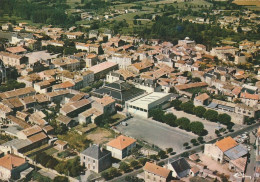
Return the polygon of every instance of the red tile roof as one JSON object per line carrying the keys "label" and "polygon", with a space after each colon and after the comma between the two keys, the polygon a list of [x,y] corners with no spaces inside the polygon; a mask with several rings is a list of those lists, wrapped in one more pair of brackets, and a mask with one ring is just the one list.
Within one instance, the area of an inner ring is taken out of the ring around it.
{"label": "red tile roof", "polygon": [[164,168],[152,163],[146,162],[146,163],[143,169],[148,172],[160,176],[164,178],[167,178],[170,174],[171,171],[165,168]]}
{"label": "red tile roof", "polygon": [[111,140],[108,144],[107,142],[107,145],[117,149],[122,150],[134,143],[136,142],[136,140],[132,138],[121,135],[115,139]]}
{"label": "red tile roof", "polygon": [[15,155],[11,154],[8,154],[4,156],[5,157],[0,158],[0,166],[1,166],[9,170],[12,170],[13,168],[18,167],[24,164],[26,161],[25,159]]}

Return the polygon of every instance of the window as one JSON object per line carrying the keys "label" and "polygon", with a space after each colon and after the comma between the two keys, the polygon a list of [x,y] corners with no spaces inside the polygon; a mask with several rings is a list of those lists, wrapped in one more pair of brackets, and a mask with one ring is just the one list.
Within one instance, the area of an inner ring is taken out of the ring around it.
{"label": "window", "polygon": [[95,160],[93,160],[93,163],[95,163]]}

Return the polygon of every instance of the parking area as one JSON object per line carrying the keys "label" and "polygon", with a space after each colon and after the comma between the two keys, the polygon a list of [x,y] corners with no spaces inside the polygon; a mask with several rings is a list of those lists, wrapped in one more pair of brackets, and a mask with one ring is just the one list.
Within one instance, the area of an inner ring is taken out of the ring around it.
{"label": "parking area", "polygon": [[184,151],[183,143],[188,142],[193,138],[197,138],[197,136],[190,132],[187,132],[178,128],[174,128],[162,123],[157,122],[149,119],[135,117],[133,118],[132,118],[127,121],[128,125],[127,126],[119,125],[117,126],[117,130],[121,132],[122,134],[133,137],[137,139],[143,140],[151,144],[153,144],[163,149],[169,148],[173,148],[174,151],[178,153]]}

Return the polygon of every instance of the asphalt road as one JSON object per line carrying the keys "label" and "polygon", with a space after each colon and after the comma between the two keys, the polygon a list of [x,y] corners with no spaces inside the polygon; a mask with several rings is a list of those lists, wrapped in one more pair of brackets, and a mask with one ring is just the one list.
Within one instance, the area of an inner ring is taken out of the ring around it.
{"label": "asphalt road", "polygon": [[171,146],[176,153],[180,153],[184,150],[183,145],[183,143],[188,142],[193,138],[197,138],[198,136],[190,132],[187,132],[178,128],[171,127],[165,124],[154,121],[150,119],[138,118],[135,117],[128,120],[127,119],[128,126],[118,125],[116,129],[125,135],[133,137],[136,139],[143,140],[151,144],[153,144],[163,149],[170,148]]}
{"label": "asphalt road", "polygon": [[[240,135],[247,131],[248,132],[253,130],[254,129],[258,128],[260,125],[260,123],[256,123],[256,124],[243,128],[232,133],[228,134],[223,137],[225,137],[229,136],[234,137],[238,135]],[[123,179],[127,176],[135,176],[143,171],[142,167],[141,169],[135,170],[129,173],[123,175],[119,177],[115,178],[109,181],[114,182],[122,182],[126,181]],[[203,150],[203,148],[204,144],[193,148],[189,150],[184,151],[186,152],[199,152]],[[161,161],[167,162],[168,160],[172,161],[179,158],[180,157],[182,153],[180,154],[175,155]],[[219,138],[212,140],[206,143],[215,143]],[[158,162],[160,162],[159,160]]]}

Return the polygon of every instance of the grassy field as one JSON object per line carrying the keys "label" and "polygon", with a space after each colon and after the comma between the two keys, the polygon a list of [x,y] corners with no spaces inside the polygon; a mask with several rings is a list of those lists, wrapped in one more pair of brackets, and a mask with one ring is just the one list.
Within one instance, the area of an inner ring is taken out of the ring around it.
{"label": "grassy field", "polygon": [[115,137],[114,133],[109,130],[102,128],[98,128],[96,129],[88,134],[87,133],[87,138],[92,141],[94,142],[92,143],[98,144],[102,144],[106,143],[110,140]]}
{"label": "grassy field", "polygon": [[260,6],[260,1],[258,0],[236,0],[232,2],[239,5],[250,6]]}
{"label": "grassy field", "polygon": [[75,149],[78,151],[81,151],[85,149],[89,145],[91,141],[89,140],[85,134],[83,135],[78,134],[76,131],[71,130],[66,133],[67,134],[62,135],[58,135],[58,138],[65,141],[69,143],[70,148]]}

